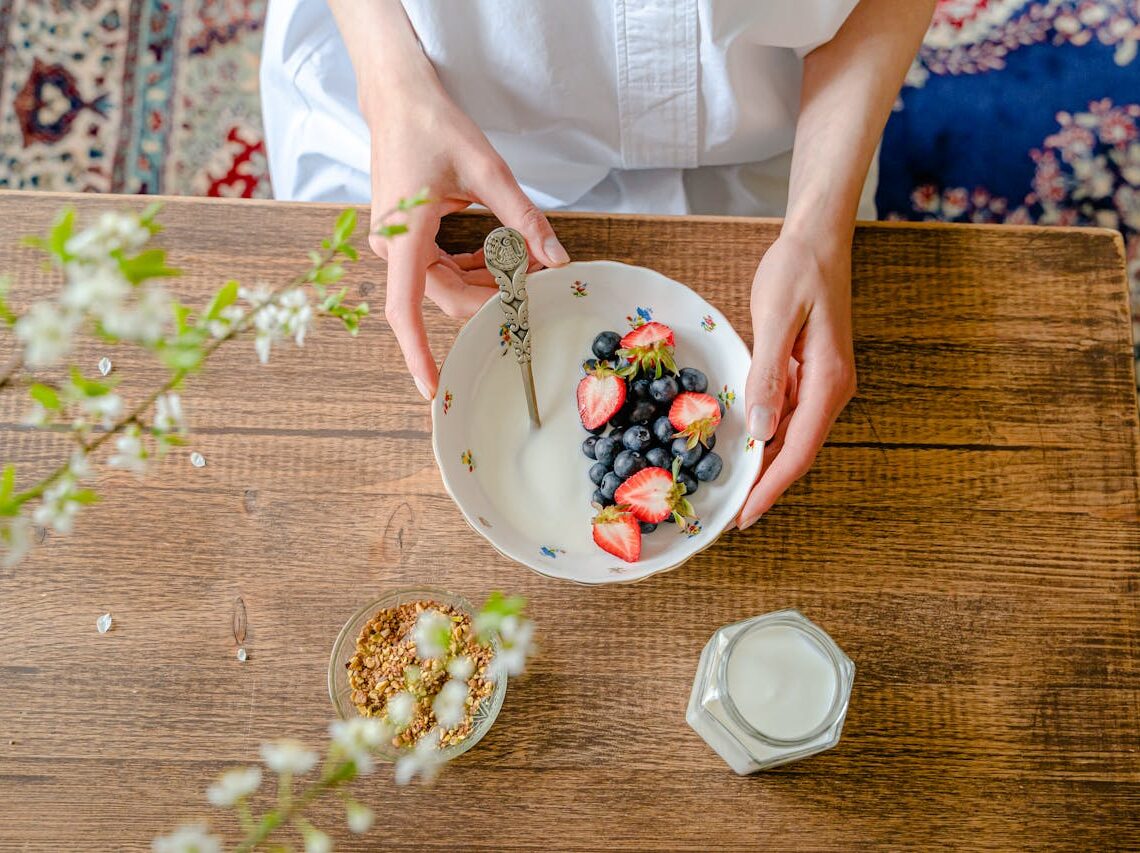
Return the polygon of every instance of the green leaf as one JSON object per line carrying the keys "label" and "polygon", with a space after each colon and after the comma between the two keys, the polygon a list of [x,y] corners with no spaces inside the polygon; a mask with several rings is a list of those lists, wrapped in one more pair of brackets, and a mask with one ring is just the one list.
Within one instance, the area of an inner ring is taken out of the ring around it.
{"label": "green leaf", "polygon": [[345,243],[339,247],[339,251],[348,259],[352,261],[357,261],[359,258],[359,254],[355,247],[349,244]]}
{"label": "green leaf", "polygon": [[88,397],[96,397],[105,395],[112,389],[113,385],[108,383],[103,383],[83,377],[78,368],[73,366],[70,373],[71,385],[80,393]]}
{"label": "green leaf", "polygon": [[61,405],[59,397],[55,389],[50,386],[40,383],[35,383],[29,389],[30,396],[42,406],[46,409],[53,410],[58,410]]}
{"label": "green leaf", "polygon": [[218,290],[206,308],[203,317],[206,322],[216,320],[220,317],[223,310],[236,302],[238,295],[239,286],[237,280],[229,280]]}
{"label": "green leaf", "polygon": [[333,243],[339,247],[343,244],[351,237],[355,230],[357,223],[357,215],[356,210],[352,208],[347,208],[338,217],[334,226],[333,239]]}
{"label": "green leaf", "polygon": [[69,206],[61,210],[52,226],[47,243],[48,250],[62,261],[66,260],[70,257],[64,248],[74,232],[75,209]]}
{"label": "green leaf", "polygon": [[320,284],[331,284],[340,280],[343,276],[345,272],[343,266],[336,264],[332,264],[323,266],[316,270],[315,281]]}
{"label": "green leaf", "polygon": [[189,328],[188,320],[191,312],[190,307],[173,300],[171,308],[175,323],[175,327],[176,333],[180,336],[184,334]]}
{"label": "green leaf", "polygon": [[317,250],[309,250],[308,256],[314,266],[317,267],[323,263],[323,256]]}
{"label": "green leaf", "polygon": [[4,468],[2,474],[0,474],[0,501],[5,501],[9,499],[14,492],[15,478],[15,467],[14,463],[8,463]]}
{"label": "green leaf", "polygon": [[425,186],[419,190],[416,194],[410,197],[400,199],[396,205],[396,209],[400,211],[407,211],[413,208],[425,204],[430,200],[429,195],[429,188]]}
{"label": "green leaf", "polygon": [[80,489],[70,493],[70,497],[74,502],[86,505],[90,505],[98,502],[99,498],[95,492],[89,489]]}
{"label": "green leaf", "polygon": [[164,432],[157,430],[152,430],[160,442],[166,445],[173,446],[186,446],[188,443],[187,439],[180,435],[174,433]]}
{"label": "green leaf", "polygon": [[131,258],[119,257],[119,265],[124,276],[133,284],[137,284],[147,279],[154,278],[179,276],[182,270],[166,266],[166,250],[156,248],[146,250]]}
{"label": "green leaf", "polygon": [[162,232],[162,226],[155,220],[162,207],[162,202],[155,201],[148,205],[139,215],[139,221],[142,226],[146,227],[152,235]]}
{"label": "green leaf", "polygon": [[520,615],[525,607],[526,601],[525,597],[517,595],[506,596],[500,591],[495,590],[491,593],[484,604],[481,613],[494,615],[503,618]]}
{"label": "green leaf", "polygon": [[9,326],[14,325],[18,318],[18,317],[10,308],[4,299],[0,297],[0,320],[3,320]]}
{"label": "green leaf", "polygon": [[203,347],[195,342],[177,340],[165,344],[159,351],[160,358],[165,366],[172,371],[194,371],[200,367],[204,359]]}
{"label": "green leaf", "polygon": [[382,224],[375,229],[375,233],[382,238],[388,239],[408,232],[408,225],[397,223],[394,224]]}

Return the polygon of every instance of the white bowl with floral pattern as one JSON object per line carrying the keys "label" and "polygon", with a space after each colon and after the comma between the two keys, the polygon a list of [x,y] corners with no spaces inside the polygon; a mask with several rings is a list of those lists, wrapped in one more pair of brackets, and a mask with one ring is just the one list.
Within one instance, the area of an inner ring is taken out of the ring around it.
{"label": "white bowl with floral pattern", "polygon": [[[723,315],[693,290],[652,270],[608,261],[590,261],[536,272],[528,280],[533,367],[543,427],[530,426],[519,367],[510,343],[498,297],[491,300],[463,327],[441,369],[439,391],[433,403],[433,447],[444,484],[470,526],[504,555],[544,575],[586,584],[630,582],[676,567],[711,544],[732,525],[761,469],[762,444],[746,435],[743,394],[750,362],[749,350]],[[683,529],[669,521],[643,537],[641,560],[630,564],[600,549],[592,540],[590,461],[582,452],[581,443],[588,435],[578,420],[575,391],[594,338],[601,330],[624,332],[649,320],[665,323],[675,331],[677,365],[696,367],[708,376],[709,390],[725,407],[714,448],[725,464],[718,480],[700,485],[690,499],[698,516]]]}

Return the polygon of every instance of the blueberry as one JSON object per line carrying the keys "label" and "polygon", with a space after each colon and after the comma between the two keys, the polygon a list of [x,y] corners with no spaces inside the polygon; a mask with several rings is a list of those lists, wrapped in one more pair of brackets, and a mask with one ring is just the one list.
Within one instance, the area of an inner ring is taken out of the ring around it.
{"label": "blueberry", "polygon": [[622,406],[610,419],[609,424],[616,428],[623,428],[629,424],[630,420],[630,415],[636,402],[628,395],[626,400]]}
{"label": "blueberry", "polygon": [[658,442],[665,446],[669,446],[673,440],[675,430],[667,416],[661,416],[654,421],[652,427],[652,431]]}
{"label": "blueberry", "polygon": [[635,400],[644,400],[650,398],[650,392],[651,384],[649,380],[645,379],[638,379],[630,383],[630,392]]}
{"label": "blueberry", "polygon": [[679,375],[681,388],[685,391],[703,393],[707,391],[708,385],[708,380],[705,374],[699,370],[694,368],[682,368]]}
{"label": "blueberry", "polygon": [[671,403],[674,398],[678,395],[679,391],[677,381],[671,376],[667,375],[652,381],[649,385],[649,394],[657,403]]}
{"label": "blueberry", "polygon": [[611,436],[606,436],[598,438],[594,446],[594,458],[599,462],[608,467],[612,466],[615,456],[618,451],[618,444]]}
{"label": "blueberry", "polygon": [[685,486],[685,496],[695,494],[698,489],[698,482],[696,478],[686,470],[682,469],[677,476],[677,482]]}
{"label": "blueberry", "polygon": [[591,480],[595,485],[600,486],[605,476],[610,470],[607,466],[599,462],[597,462],[589,468],[589,476]]}
{"label": "blueberry", "polygon": [[649,400],[642,400],[636,402],[631,411],[628,418],[629,422],[635,424],[646,424],[658,414],[655,404]]}
{"label": "blueberry", "polygon": [[642,534],[646,534],[654,532],[657,528],[658,525],[656,523],[644,522],[639,522],[640,529]]}
{"label": "blueberry", "polygon": [[712,481],[717,479],[721,473],[723,465],[721,457],[717,454],[710,451],[700,460],[694,468],[694,474],[699,481]]}
{"label": "blueberry", "polygon": [[672,463],[672,458],[669,451],[661,447],[652,447],[645,455],[646,460],[650,466],[662,468],[669,470]]}
{"label": "blueberry", "polygon": [[603,496],[612,502],[617,488],[622,484],[623,479],[614,472],[610,471],[605,475],[601,484],[599,490]]}
{"label": "blueberry", "polygon": [[625,429],[618,427],[620,428],[614,428],[607,434],[609,438],[612,438],[619,446],[618,450],[620,451],[624,435]]}
{"label": "blueberry", "polygon": [[617,332],[611,331],[602,331],[594,340],[591,348],[594,355],[601,359],[612,359],[620,345],[621,337]]}
{"label": "blueberry", "polygon": [[716,441],[716,436],[717,435],[713,434],[708,437],[706,441],[705,446],[706,451],[711,451],[715,447]]}
{"label": "blueberry", "polygon": [[588,432],[595,436],[601,434],[605,429],[608,424],[604,423],[594,428],[587,429],[587,433]]}
{"label": "blueberry", "polygon": [[614,473],[623,481],[628,478],[647,467],[646,459],[640,453],[630,450],[624,450],[615,457],[614,466]]}
{"label": "blueberry", "polygon": [[718,399],[718,406],[720,413],[722,417],[726,414],[726,406],[723,400]]}
{"label": "blueberry", "polygon": [[592,503],[596,504],[603,507],[609,506],[613,504],[614,500],[605,496],[601,489],[598,489],[594,491],[592,498]]}
{"label": "blueberry", "polygon": [[632,451],[642,451],[646,449],[652,440],[651,434],[648,428],[643,425],[633,425],[624,431],[622,442],[625,448]]}
{"label": "blueberry", "polygon": [[591,435],[584,440],[582,444],[582,451],[586,457],[592,459],[596,458],[594,449],[598,438],[596,435]]}
{"label": "blueberry", "polygon": [[690,449],[687,446],[688,439],[684,437],[675,438],[671,445],[671,452],[673,456],[681,458],[682,466],[687,468],[691,468],[695,466],[701,457],[703,451],[702,447],[699,443]]}

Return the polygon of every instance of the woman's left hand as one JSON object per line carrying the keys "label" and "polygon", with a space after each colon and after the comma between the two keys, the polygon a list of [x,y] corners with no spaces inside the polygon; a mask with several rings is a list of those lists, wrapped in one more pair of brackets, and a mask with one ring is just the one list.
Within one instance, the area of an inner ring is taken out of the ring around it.
{"label": "woman's left hand", "polygon": [[766,441],[763,470],[737,518],[740,529],[747,528],[772,506],[787,488],[810,468],[836,418],[855,393],[856,377],[852,338],[850,241],[841,239],[805,239],[796,234],[782,233],[763,256],[753,281],[751,303],[754,338],[753,359],[746,390],[747,427],[753,438]]}

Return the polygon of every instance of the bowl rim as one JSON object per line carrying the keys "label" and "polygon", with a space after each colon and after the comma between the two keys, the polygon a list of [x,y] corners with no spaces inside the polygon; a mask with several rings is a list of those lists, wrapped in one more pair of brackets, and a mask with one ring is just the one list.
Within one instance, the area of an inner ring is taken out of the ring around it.
{"label": "bowl rim", "polygon": [[[436,600],[458,607],[473,617],[478,611],[464,595],[441,588],[424,585],[388,589],[378,597],[354,611],[338,632],[331,649],[327,675],[328,695],[339,720],[349,720],[361,715],[346,711],[336,690],[336,677],[343,670],[347,645],[354,642],[362,620],[387,607],[393,606],[411,597]],[[465,740],[439,750],[445,761],[450,761],[474,747],[492,727],[502,708],[509,680],[505,673],[495,680],[492,692],[479,706],[487,710],[480,723]],[[400,752],[389,743],[374,752],[377,758],[387,763],[394,763],[400,756]],[[492,646],[498,653],[500,646],[498,638],[492,637]]]}
{"label": "bowl rim", "polygon": [[[439,390],[431,402],[433,456],[445,490],[469,527],[482,537],[500,555],[548,579],[590,587],[634,584],[663,573],[675,570],[716,544],[735,523],[736,518],[747,499],[747,495],[722,528],[705,544],[671,564],[623,578],[631,563],[609,567],[609,574],[590,580],[567,577],[547,571],[524,559],[501,548],[481,526],[477,524],[456,496],[452,481],[444,464],[440,443],[440,416],[437,404]],[[588,266],[607,267],[645,272],[688,290],[711,306],[705,297],[683,283],[649,267],[605,259],[574,261],[561,267],[540,269],[527,277],[528,284],[537,277],[571,268]],[[447,362],[460,338],[474,321],[485,313],[495,313],[499,311],[498,299],[491,297],[464,323],[440,365],[439,375],[442,379]],[[740,347],[746,358],[751,359],[750,351],[732,324],[725,320],[732,338]],[[756,447],[757,478],[761,472],[765,442],[754,438]]]}

